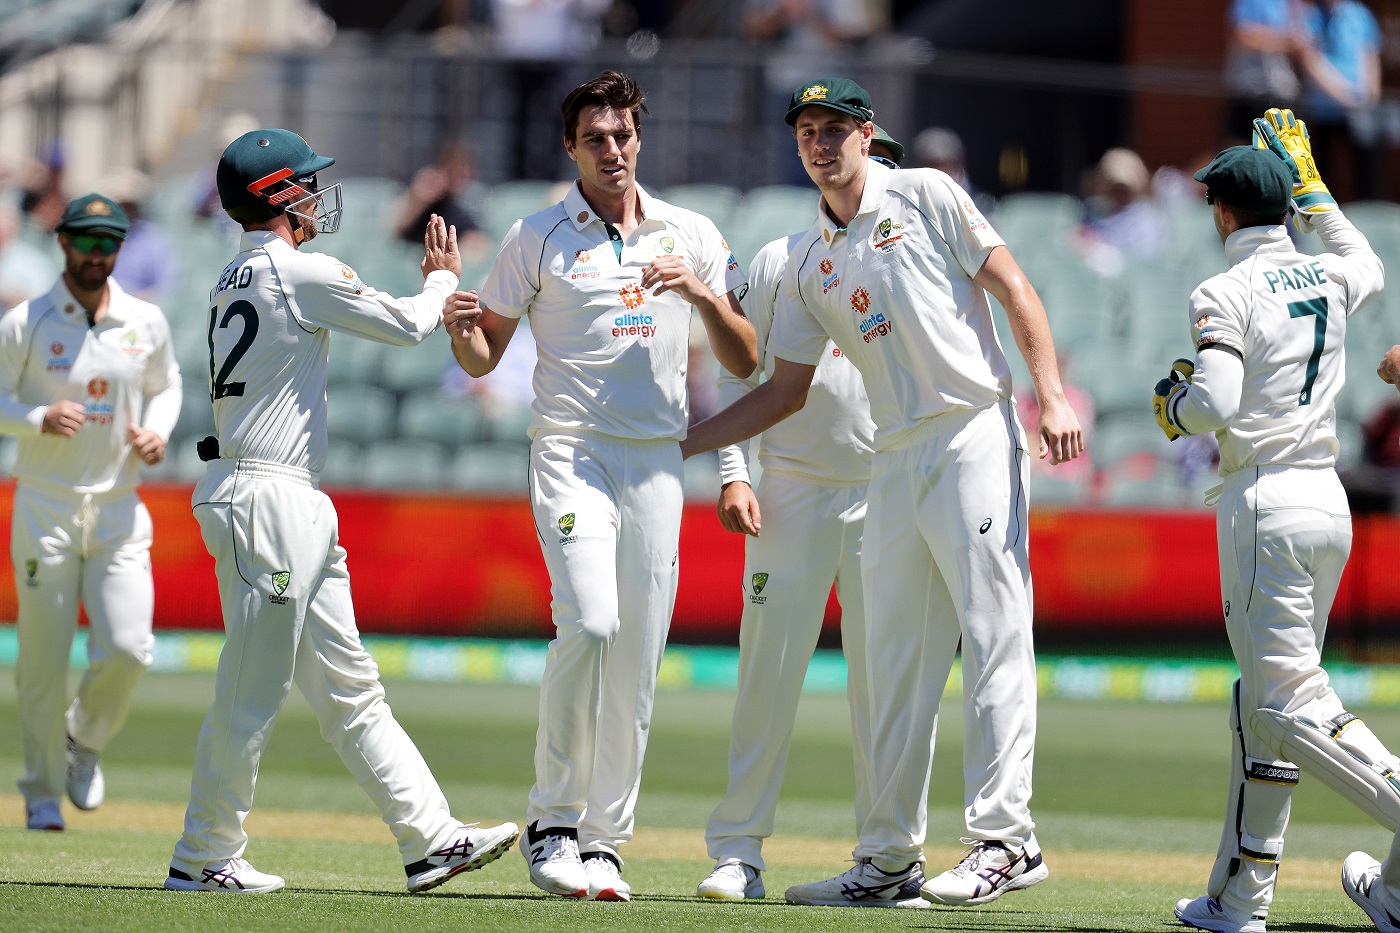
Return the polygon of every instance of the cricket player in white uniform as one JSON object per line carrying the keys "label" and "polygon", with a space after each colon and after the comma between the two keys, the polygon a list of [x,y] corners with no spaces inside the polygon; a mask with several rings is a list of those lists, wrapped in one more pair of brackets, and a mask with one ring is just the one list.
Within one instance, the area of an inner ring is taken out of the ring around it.
{"label": "cricket player in white uniform", "polygon": [[1079,455],[1083,437],[1058,381],[1053,346],[1042,305],[1009,253],[965,193],[946,174],[933,170],[893,171],[864,158],[873,132],[870,98],[857,83],[839,78],[810,82],[794,92],[786,121],[795,128],[799,153],[822,194],[820,217],[794,250],[784,273],[767,350],[776,360],[772,377],[731,407],[693,428],[682,449],[687,456],[752,437],[802,407],[827,340],[831,338],[862,374],[876,428],[862,558],[872,723],[870,808],[860,827],[855,867],[833,879],[788,889],[790,902],[837,906],[917,906],[906,885],[921,869],[928,783],[938,705],[960,639],[966,687],[964,759],[970,851],[958,866],[921,885],[923,900],[974,906],[1047,877],[1029,810],[1036,702],[1028,554],[1025,439],[1014,413],[1008,367],[996,337],[986,290],[1001,301],[1031,373],[1040,404],[1040,453],[1058,463]]}
{"label": "cricket player in white uniform", "polygon": [[[758,451],[764,478],[755,492],[748,469],[751,442],[722,449],[718,514],[725,529],[746,534],[738,687],[731,728],[727,793],[708,821],[706,839],[715,867],[696,889],[701,898],[731,902],[764,897],[762,843],[771,833],[804,678],[819,637],[828,596],[834,581],[842,610],[841,627],[853,742],[856,826],[860,825],[869,809],[870,708],[866,677],[864,607],[860,571],[860,543],[865,514],[874,428],[860,374],[830,340],[822,353],[805,408],[763,433]],[[788,257],[803,233],[768,242],[753,259],[744,309],[756,332],[760,366],[747,380],[722,373],[718,384],[719,404],[727,407],[771,374],[775,360],[766,352],[779,285]],[[876,126],[869,156],[897,169],[904,148]],[[911,881],[914,899],[923,880],[921,873]]]}
{"label": "cricket player in white uniform", "polygon": [[434,215],[425,234],[424,289],[416,297],[396,298],[365,285],[351,268],[324,254],[298,251],[316,233],[334,233],[340,221],[340,186],[319,192],[315,175],[335,161],[315,154],[301,137],[282,129],[262,129],[239,136],[223,153],[216,172],[221,205],[244,229],[240,250],[211,291],[209,314],[210,376],[217,435],[201,442],[200,455],[210,463],[191,500],[206,546],[215,560],[227,637],[216,675],[214,700],[201,729],[183,835],[175,847],[166,889],[255,893],[280,890],[284,879],[257,870],[242,857],[248,840],[242,824],[252,804],[259,759],[293,682],[311,704],[325,737],[378,809],[397,841],[411,893],[426,890],[492,861],[509,849],[519,832],[513,822],[486,829],[458,822],[416,746],[391,714],[374,661],[361,644],[355,621],[344,548],[338,542],[337,515],[317,481],[327,456],[326,385],[330,330],[397,345],[418,344],[437,328],[445,298],[457,285],[460,263],[453,231]]}
{"label": "cricket player in white uniform", "polygon": [[635,180],[644,96],[628,76],[607,71],[569,93],[562,105],[565,147],[579,169],[579,179],[559,204],[519,221],[507,235],[482,292],[459,293],[449,300],[445,316],[456,358],[472,377],[490,372],[526,313],[537,345],[529,481],[533,515],[552,583],[555,638],[550,645],[542,681],[535,774],[521,846],[534,884],[554,895],[628,901],[631,888],[621,876],[620,847],[630,839],[655,686],[676,593],[679,527],[682,509],[682,462],[677,444],[687,426],[687,342],[692,309],[697,309],[721,365],[742,377],[756,366],[754,334],[738,305],[745,276],[712,221],[649,196]]}
{"label": "cricket player in white uniform", "polygon": [[[1345,378],[1345,339],[1349,318],[1384,288],[1384,268],[1364,237],[1347,221],[1316,173],[1305,128],[1289,111],[1270,110],[1255,126],[1259,147],[1227,148],[1195,177],[1204,184],[1231,268],[1200,285],[1190,297],[1190,326],[1197,351],[1194,360],[1179,360],[1154,391],[1154,412],[1168,439],[1213,430],[1221,450],[1217,513],[1222,602],[1227,632],[1240,670],[1231,711],[1233,753],[1224,831],[1205,896],[1179,901],[1174,912],[1185,925],[1225,933],[1264,933],[1295,785],[1301,767],[1394,829],[1400,804],[1393,776],[1400,763],[1344,705],[1319,662],[1327,621],[1350,548],[1352,533],[1347,499],[1333,467],[1338,450],[1335,406]],[[1357,882],[1374,897],[1373,906],[1386,903],[1374,861],[1358,852],[1347,860],[1342,880],[1358,903]],[[1291,212],[1303,230],[1316,230],[1329,252],[1315,257],[1297,252],[1282,224]]]}
{"label": "cricket player in white uniform", "polygon": [[[70,202],[57,229],[65,271],[47,294],[18,305],[0,317],[0,431],[18,436],[11,546],[18,601],[17,700],[26,770],[18,785],[25,799],[29,830],[64,830],[59,800],[65,787],[72,804],[85,811],[101,805],[106,789],[98,755],[126,721],[132,689],[150,664],[154,599],[150,560],[152,521],[137,493],[139,463],[159,464],[180,410],[182,389],[167,323],[157,307],[126,293],[110,275],[130,222],[117,202],[93,193]],[[66,713],[67,675],[80,602],[89,617],[88,668]]]}

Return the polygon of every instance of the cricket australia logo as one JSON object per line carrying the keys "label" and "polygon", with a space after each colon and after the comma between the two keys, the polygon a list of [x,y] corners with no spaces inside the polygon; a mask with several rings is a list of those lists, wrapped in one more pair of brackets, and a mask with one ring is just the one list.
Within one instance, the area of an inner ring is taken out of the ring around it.
{"label": "cricket australia logo", "polygon": [[576,514],[571,512],[566,514],[559,518],[557,524],[562,536],[559,540],[560,545],[566,545],[577,541],[577,536],[571,535],[575,527]]}
{"label": "cricket australia logo", "polygon": [[751,578],[751,592],[749,598],[751,603],[758,605],[766,604],[766,597],[761,595],[769,579],[769,573],[765,572],[755,572]]}
{"label": "cricket australia logo", "polygon": [[625,307],[630,310],[638,308],[644,303],[645,299],[644,293],[639,284],[631,283],[620,288],[619,293],[620,299]]}
{"label": "cricket australia logo", "polygon": [[271,579],[274,593],[269,594],[269,601],[276,605],[285,605],[289,599],[284,595],[290,582],[290,571],[278,571],[271,574]]}
{"label": "cricket australia logo", "polygon": [[890,253],[895,249],[902,237],[902,233],[896,232],[902,229],[902,224],[896,224],[889,218],[884,218],[878,222],[871,239],[871,247],[884,253]]}
{"label": "cricket australia logo", "polygon": [[675,244],[674,237],[667,235],[661,237],[659,242],[665,253],[669,254],[674,252]]}
{"label": "cricket australia logo", "polygon": [[834,264],[830,258],[823,258],[819,264],[819,268],[823,277],[822,282],[823,293],[825,294],[841,285],[839,275],[834,272]]}
{"label": "cricket australia logo", "polygon": [[830,90],[826,86],[819,84],[813,84],[804,89],[800,99],[803,104],[814,100],[825,100]]}
{"label": "cricket australia logo", "polygon": [[38,563],[37,559],[31,558],[25,561],[26,585],[31,588],[37,588],[39,584],[36,578],[37,577]]}

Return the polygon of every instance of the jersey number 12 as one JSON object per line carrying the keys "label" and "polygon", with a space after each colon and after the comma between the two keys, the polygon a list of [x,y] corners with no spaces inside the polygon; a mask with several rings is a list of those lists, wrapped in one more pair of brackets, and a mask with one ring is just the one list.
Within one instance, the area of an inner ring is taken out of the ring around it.
{"label": "jersey number 12", "polygon": [[[218,306],[211,307],[208,334],[208,343],[210,354],[211,401],[232,396],[242,397],[246,383],[228,381],[233,369],[252,346],[259,327],[259,320],[255,306],[247,300],[239,299],[229,304],[222,319],[218,321]],[[220,329],[227,328],[234,318],[242,318],[242,329],[237,341],[216,375],[214,352],[214,333],[216,326]]]}

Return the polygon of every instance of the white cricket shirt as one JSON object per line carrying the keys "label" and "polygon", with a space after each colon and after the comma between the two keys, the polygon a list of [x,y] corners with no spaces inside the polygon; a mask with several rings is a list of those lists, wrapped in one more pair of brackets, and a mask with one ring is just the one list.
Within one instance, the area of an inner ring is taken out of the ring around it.
{"label": "white cricket shirt", "polygon": [[893,170],[871,162],[859,210],[847,229],[835,226],[824,210],[792,252],[780,288],[768,354],[808,365],[819,361],[829,336],[861,372],[871,405],[877,451],[902,446],[919,423],[955,409],[982,409],[1012,395],[1008,365],[997,338],[986,292],[972,282],[991,250],[1003,244],[968,195],[948,175],[933,169]]}
{"label": "white cricket shirt", "polygon": [[539,358],[534,372],[531,437],[542,430],[593,431],[627,439],[684,439],[688,418],[687,351],[692,305],[673,291],[657,296],[640,286],[642,269],[660,255],[681,255],[700,280],[720,297],[745,284],[747,278],[714,224],[702,215],[654,199],[638,186],[643,221],[620,246],[620,257],[604,222],[592,211],[575,183],[560,203],[516,222],[506,237],[479,297],[482,305],[503,316],[516,319],[528,313]]}
{"label": "white cricket shirt", "polygon": [[[169,326],[158,307],[126,293],[114,279],[108,278],[108,309],[99,324],[90,327],[86,314],[60,278],[48,293],[18,305],[0,317],[0,432],[18,435],[18,452],[14,473],[18,481],[56,484],[85,495],[136,488],[140,459],[131,449],[127,427],[138,424],[168,439],[179,415],[182,393],[181,376],[173,354]],[[47,406],[62,399],[84,404],[86,421],[71,438],[40,433]]]}
{"label": "white cricket shirt", "polygon": [[[827,340],[803,409],[767,429],[760,437],[759,458],[765,471],[779,470],[803,475],[824,482],[857,484],[870,481],[874,427],[861,374],[834,343]],[[717,383],[721,408],[728,406],[773,374],[776,360],[767,350],[778,290],[790,251],[805,235],[801,233],[769,242],[756,255],[749,271],[749,288],[742,305],[756,332],[759,361],[755,373],[745,380],[723,371]],[[748,441],[720,450],[722,484],[737,481],[749,482]]]}
{"label": "white cricket shirt", "polygon": [[1230,269],[1205,281],[1191,294],[1189,315],[1192,336],[1198,351],[1214,345],[1234,350],[1243,359],[1244,375],[1238,414],[1217,434],[1221,455],[1221,476],[1247,467],[1278,464],[1312,467],[1332,467],[1338,452],[1335,406],[1345,379],[1345,337],[1348,318],[1384,288],[1384,271],[1379,258],[1341,212],[1329,212],[1314,223],[1334,253],[1312,256],[1297,252],[1283,226],[1246,228],[1232,233],[1224,243]]}
{"label": "white cricket shirt", "polygon": [[458,277],[447,270],[430,273],[419,295],[399,299],[364,284],[350,267],[325,253],[301,252],[268,231],[246,231],[242,237],[240,252],[224,271],[210,296],[208,328],[211,353],[210,384],[221,457],[255,459],[320,472],[327,456],[326,391],[330,330],[340,331],[387,344],[406,346],[420,343],[440,325],[445,300],[458,285]]}

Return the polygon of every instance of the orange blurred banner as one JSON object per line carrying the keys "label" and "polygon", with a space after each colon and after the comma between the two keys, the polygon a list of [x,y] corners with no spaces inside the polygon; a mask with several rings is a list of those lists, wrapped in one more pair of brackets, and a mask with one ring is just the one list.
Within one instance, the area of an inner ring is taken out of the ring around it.
{"label": "orange blurred banner", "polygon": [[[525,637],[550,636],[550,587],[527,501],[520,498],[332,490],[350,566],[359,627],[369,633]],[[1213,512],[1151,512],[1044,509],[1030,516],[1037,633],[1049,637],[1094,634],[1154,638],[1223,634]],[[743,538],[721,529],[712,503],[698,501],[686,506],[680,546],[681,577],[671,636],[678,641],[736,642],[742,603]],[[191,486],[149,483],[140,490],[156,526],[153,553],[157,627],[178,630],[222,627],[213,567],[190,509]],[[1400,521],[1393,517],[1356,516],[1352,554],[1328,628],[1333,635],[1394,618],[1400,603]],[[14,575],[0,573],[0,619],[15,618]],[[0,483],[0,516],[7,528],[12,508],[13,482]],[[827,625],[834,626],[840,612],[833,598],[828,606]]]}

